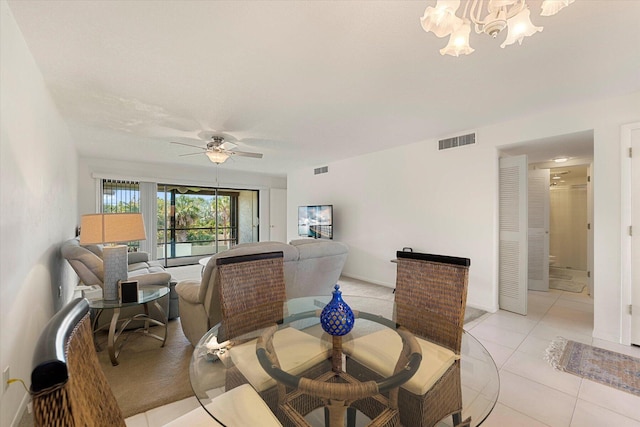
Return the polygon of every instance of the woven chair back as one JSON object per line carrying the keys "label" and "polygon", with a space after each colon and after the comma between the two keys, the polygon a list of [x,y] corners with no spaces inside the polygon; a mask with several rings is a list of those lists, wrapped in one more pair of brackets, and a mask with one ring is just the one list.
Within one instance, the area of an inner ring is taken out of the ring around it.
{"label": "woven chair back", "polygon": [[[88,306],[85,299],[77,299],[68,304],[85,311],[84,315],[77,321],[77,311],[63,309],[47,325],[55,328],[47,327],[40,338],[34,359],[35,365],[32,375],[31,393],[33,401],[34,426],[61,427],[84,426],[125,426],[124,418],[113,393],[100,366],[94,345]],[[60,354],[55,346],[64,341],[64,357],[39,357],[43,355]]]}
{"label": "woven chair back", "polygon": [[222,318],[218,341],[230,339],[272,324],[283,319],[283,309],[286,298],[283,255],[282,251],[250,255],[220,258],[216,261],[219,286],[219,296]]}
{"label": "woven chair back", "polygon": [[468,284],[469,259],[411,252],[398,251],[397,277],[395,294],[396,310],[395,316],[398,323],[420,336],[459,353],[461,343]]}

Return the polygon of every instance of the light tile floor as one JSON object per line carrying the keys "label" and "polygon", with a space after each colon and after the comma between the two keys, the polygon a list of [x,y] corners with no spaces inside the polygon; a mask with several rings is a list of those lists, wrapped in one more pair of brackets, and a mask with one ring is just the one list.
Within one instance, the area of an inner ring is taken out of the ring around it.
{"label": "light tile floor", "polygon": [[497,405],[483,426],[564,426],[579,427],[616,425],[621,426],[640,426],[640,397],[566,373],[556,371],[542,358],[551,340],[558,336],[593,345],[634,356],[640,358],[640,348],[625,346],[592,338],[593,322],[593,301],[585,292],[579,294],[555,290],[548,292],[528,292],[528,316],[522,316],[501,310],[495,313],[486,315],[468,325],[466,329],[483,343],[494,359],[499,369],[501,386]]}
{"label": "light tile floor", "polygon": [[[640,348],[625,346],[592,338],[593,322],[593,302],[586,293],[579,294],[555,290],[547,292],[528,292],[528,316],[523,316],[501,310],[487,314],[467,324],[466,329],[481,341],[494,358],[500,374],[500,394],[495,408],[483,425],[490,427],[517,426],[526,427],[551,426],[563,427],[640,426],[640,397],[569,374],[556,371],[542,358],[551,340],[559,336],[634,356],[640,358]],[[177,417],[199,405],[193,397],[127,419],[127,427],[155,427]],[[342,277],[340,282],[345,295],[361,293],[382,298],[394,298],[390,289]]]}

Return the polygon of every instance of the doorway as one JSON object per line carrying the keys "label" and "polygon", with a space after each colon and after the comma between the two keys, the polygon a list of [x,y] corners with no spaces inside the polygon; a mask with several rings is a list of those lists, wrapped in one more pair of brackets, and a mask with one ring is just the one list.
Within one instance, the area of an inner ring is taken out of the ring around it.
{"label": "doorway", "polygon": [[587,282],[590,275],[588,257],[588,233],[590,226],[588,219],[588,165],[577,165],[577,166],[550,168],[550,187],[549,234],[549,288],[567,291],[567,292],[592,294]]}
{"label": "doorway", "polygon": [[[590,274],[593,257],[593,230],[592,223],[593,201],[591,187],[590,174],[593,157],[593,131],[585,131],[577,133],[512,144],[500,147],[500,157],[526,156],[529,167],[543,168],[555,171],[558,178],[552,181],[564,181],[561,186],[559,182],[551,187],[559,187],[555,190],[550,190],[550,196],[563,202],[568,206],[575,204],[585,205],[586,199],[586,207],[577,214],[582,224],[586,225],[585,230],[581,238],[585,243],[577,257],[565,256],[565,251],[562,252],[563,238],[555,239],[555,246],[549,245],[553,268],[551,279],[559,278],[563,280],[570,276],[570,281],[579,281],[585,284],[583,291],[594,297],[593,292],[592,278]],[[575,203],[564,200],[563,195],[571,195],[579,201]],[[520,293],[527,293],[527,278],[519,285],[522,289]],[[588,182],[575,182],[575,177],[580,177]],[[562,157],[566,159],[564,163],[556,163]],[[564,217],[571,218],[572,214],[566,213]],[[560,260],[554,252],[561,253]],[[502,275],[502,264],[499,268]],[[575,168],[580,167],[580,173]],[[560,173],[568,170],[570,173]],[[571,175],[571,179],[564,179]],[[549,172],[553,178],[553,172]],[[552,191],[556,194],[551,196]]]}

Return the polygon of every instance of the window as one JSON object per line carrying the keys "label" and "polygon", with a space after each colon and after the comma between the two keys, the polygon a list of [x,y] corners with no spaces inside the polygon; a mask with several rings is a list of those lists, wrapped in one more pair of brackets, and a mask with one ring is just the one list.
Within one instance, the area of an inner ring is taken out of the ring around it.
{"label": "window", "polygon": [[[107,213],[134,212],[143,212],[147,229],[147,239],[142,250],[139,242],[128,242],[129,251],[143,250],[156,253],[151,258],[164,260],[165,266],[195,264],[199,259],[227,250],[237,244],[258,241],[259,230],[258,205],[258,191],[161,184],[121,180],[103,179],[101,184],[101,211]],[[151,223],[156,225],[155,231],[148,228]],[[153,200],[154,193],[158,196]]]}
{"label": "window", "polygon": [[[101,210],[104,213],[117,213],[140,212],[140,187],[138,182],[118,180],[102,179]],[[130,252],[138,251],[140,246],[140,242],[136,241],[127,243]]]}
{"label": "window", "polygon": [[158,259],[165,259],[165,265],[181,265],[195,262],[199,259],[228,249],[239,243],[257,241],[257,209],[258,191],[179,186],[167,184],[158,184],[158,210],[157,227]]}

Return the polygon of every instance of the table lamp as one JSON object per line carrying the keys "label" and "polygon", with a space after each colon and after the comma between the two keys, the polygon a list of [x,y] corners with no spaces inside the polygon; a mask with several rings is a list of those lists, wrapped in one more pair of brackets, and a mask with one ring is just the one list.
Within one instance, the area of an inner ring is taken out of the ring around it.
{"label": "table lamp", "polygon": [[83,215],[81,219],[80,245],[97,244],[105,244],[103,251],[103,265],[104,271],[103,288],[105,300],[118,300],[118,281],[128,279],[128,250],[127,245],[121,243],[146,239],[143,216],[139,213],[102,213]]}

